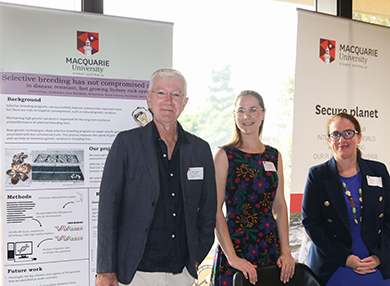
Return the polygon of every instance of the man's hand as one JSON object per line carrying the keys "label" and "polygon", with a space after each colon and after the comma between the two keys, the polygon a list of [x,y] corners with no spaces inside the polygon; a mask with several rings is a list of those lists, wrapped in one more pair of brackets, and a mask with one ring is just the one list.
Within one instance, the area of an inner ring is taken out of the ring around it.
{"label": "man's hand", "polygon": [[116,274],[117,273],[114,272],[110,273],[98,273],[96,277],[95,284],[95,286],[119,286]]}

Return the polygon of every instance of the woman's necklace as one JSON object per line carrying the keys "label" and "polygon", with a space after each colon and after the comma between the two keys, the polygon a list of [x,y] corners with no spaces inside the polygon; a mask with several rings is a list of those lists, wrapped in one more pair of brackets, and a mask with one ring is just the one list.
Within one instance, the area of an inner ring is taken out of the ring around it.
{"label": "woman's necklace", "polygon": [[360,222],[358,222],[356,218],[357,216],[356,212],[355,201],[354,201],[350,191],[347,188],[346,184],[343,181],[342,184],[345,191],[345,195],[349,198],[351,207],[352,207],[352,213],[356,224],[359,225],[362,223],[362,218],[363,206],[362,191],[360,187],[359,189],[359,200],[361,204],[360,207]]}

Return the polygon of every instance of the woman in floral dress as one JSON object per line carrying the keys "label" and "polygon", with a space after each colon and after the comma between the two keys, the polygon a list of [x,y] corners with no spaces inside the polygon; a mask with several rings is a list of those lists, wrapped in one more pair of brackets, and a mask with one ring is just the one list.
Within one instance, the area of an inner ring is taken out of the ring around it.
{"label": "woman in floral dress", "polygon": [[[287,208],[284,197],[283,182],[283,168],[281,154],[274,148],[263,144],[260,139],[265,115],[265,111],[263,99],[257,92],[248,90],[242,92],[237,96],[234,107],[235,132],[230,142],[217,150],[214,159],[215,163],[218,201],[216,232],[219,243],[215,256],[212,275],[212,285],[232,285],[233,275],[239,270],[253,284],[262,277],[257,277],[256,268],[268,265],[277,264],[281,269],[281,281],[286,282],[293,276],[295,263],[290,251]],[[226,207],[226,216],[223,212],[224,203]]]}

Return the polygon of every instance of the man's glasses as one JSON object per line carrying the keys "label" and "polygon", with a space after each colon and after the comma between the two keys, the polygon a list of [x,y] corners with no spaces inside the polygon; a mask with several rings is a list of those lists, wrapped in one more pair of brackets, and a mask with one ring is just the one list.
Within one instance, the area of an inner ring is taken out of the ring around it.
{"label": "man's glasses", "polygon": [[245,114],[247,114],[251,117],[253,118],[259,116],[260,112],[260,111],[264,110],[261,108],[257,108],[253,107],[248,110],[242,109],[238,109],[234,111],[237,117],[241,118],[245,116]]}
{"label": "man's glasses", "polygon": [[328,138],[332,141],[336,141],[340,140],[341,136],[342,136],[346,139],[351,139],[356,135],[354,134],[358,134],[360,132],[353,130],[347,130],[340,133],[338,132],[334,132],[328,135]]}
{"label": "man's glasses", "polygon": [[155,93],[158,97],[163,98],[167,96],[168,94],[174,99],[179,99],[183,97],[184,97],[181,93],[176,91],[172,92],[167,92],[163,90],[159,90],[157,91],[151,91],[149,92]]}

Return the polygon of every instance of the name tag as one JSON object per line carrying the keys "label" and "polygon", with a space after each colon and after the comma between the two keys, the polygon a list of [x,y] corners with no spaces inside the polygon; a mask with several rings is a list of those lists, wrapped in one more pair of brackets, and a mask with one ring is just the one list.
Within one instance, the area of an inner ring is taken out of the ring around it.
{"label": "name tag", "polygon": [[382,188],[383,186],[382,182],[382,178],[380,177],[376,177],[367,175],[367,182],[369,186],[378,186]]}
{"label": "name tag", "polygon": [[204,172],[204,168],[202,167],[190,167],[187,172],[187,176],[188,180],[203,180]]}
{"label": "name tag", "polygon": [[267,171],[271,171],[276,172],[276,170],[275,165],[271,162],[267,161],[263,161],[264,170]]}

